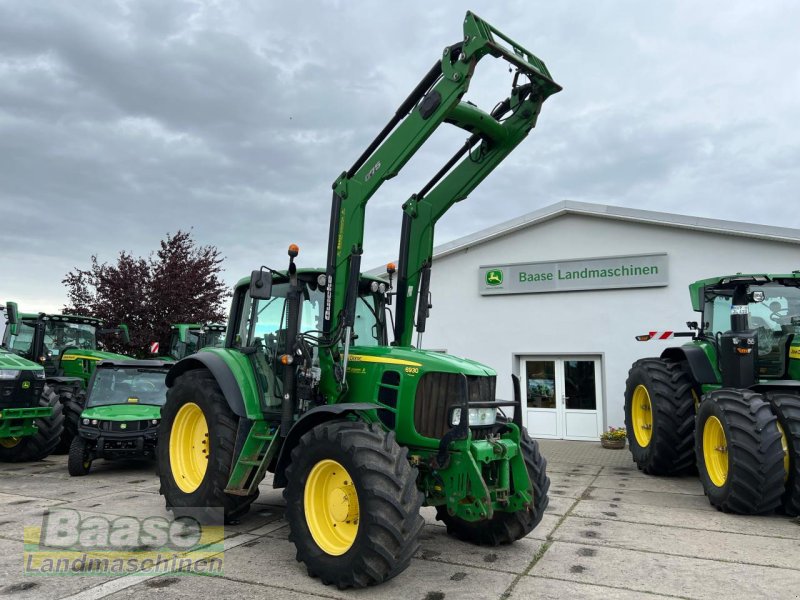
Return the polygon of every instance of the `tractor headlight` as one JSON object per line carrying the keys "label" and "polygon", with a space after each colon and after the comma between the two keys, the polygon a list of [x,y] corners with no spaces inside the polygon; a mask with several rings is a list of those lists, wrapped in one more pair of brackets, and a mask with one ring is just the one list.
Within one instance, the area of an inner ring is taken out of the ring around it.
{"label": "tractor headlight", "polygon": [[82,421],[83,425],[89,425],[90,421],[88,418],[83,418]]}
{"label": "tractor headlight", "polygon": [[20,375],[21,371],[13,369],[0,369],[0,380],[11,380],[16,379]]}
{"label": "tractor headlight", "polygon": [[45,379],[45,374],[44,370],[39,370],[41,371],[35,371],[34,374],[34,378],[39,379]]}
{"label": "tractor headlight", "polygon": [[159,421],[160,420],[154,419],[152,419],[151,422],[152,425],[158,425]]}
{"label": "tractor headlight", "polygon": [[98,424],[98,420],[96,419],[92,419],[91,422],[92,425],[96,425]]}
{"label": "tractor headlight", "polygon": [[[495,424],[496,420],[496,408],[468,408],[468,425],[471,427],[490,426]],[[453,410],[451,420],[451,425],[456,426],[461,422],[461,408],[457,408]]]}
{"label": "tractor headlight", "polygon": [[373,281],[370,286],[370,288],[373,293],[378,292],[379,288],[379,283],[375,281]]}

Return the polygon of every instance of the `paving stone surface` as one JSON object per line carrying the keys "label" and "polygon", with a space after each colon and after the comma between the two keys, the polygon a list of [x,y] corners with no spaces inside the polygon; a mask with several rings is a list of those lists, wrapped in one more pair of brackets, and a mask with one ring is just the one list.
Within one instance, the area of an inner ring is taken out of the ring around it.
{"label": "paving stone surface", "polygon": [[800,521],[782,516],[746,517],[723,514],[711,508],[696,477],[654,478],[637,471],[628,451],[604,450],[596,443],[543,440],[541,444],[551,478],[550,503],[539,526],[526,538],[513,545],[494,548],[471,545],[451,538],[431,507],[422,510],[425,521],[419,548],[407,570],[383,585],[365,590],[337,590],[309,577],[303,564],[297,562],[285,519],[282,493],[265,481],[250,512],[237,523],[225,527],[224,547],[210,546],[209,553],[223,560],[223,574],[212,577],[171,570],[168,558],[159,564],[161,571],[116,577],[75,574],[60,576],[27,576],[23,571],[23,529],[40,527],[44,518],[62,509],[73,510],[84,523],[93,517],[116,523],[128,516],[167,518],[153,463],[96,463],[87,477],[73,478],[66,473],[66,456],[53,456],[34,464],[0,465],[0,598],[28,599],[173,598],[337,598],[418,600],[568,598],[575,599],[752,598],[800,599]]}

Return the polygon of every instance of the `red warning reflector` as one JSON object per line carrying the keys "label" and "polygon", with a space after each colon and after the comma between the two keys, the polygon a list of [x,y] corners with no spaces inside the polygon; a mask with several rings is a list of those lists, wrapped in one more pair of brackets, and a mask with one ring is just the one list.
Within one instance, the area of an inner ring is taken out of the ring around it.
{"label": "red warning reflector", "polygon": [[151,343],[150,344],[150,353],[153,354],[158,354],[159,350],[159,342],[153,342]]}

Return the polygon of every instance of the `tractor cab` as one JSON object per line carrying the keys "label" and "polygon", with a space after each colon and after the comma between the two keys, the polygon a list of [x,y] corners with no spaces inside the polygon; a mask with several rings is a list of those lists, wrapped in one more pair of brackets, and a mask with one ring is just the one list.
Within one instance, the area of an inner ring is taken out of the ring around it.
{"label": "tractor cab", "polygon": [[179,323],[171,325],[169,347],[167,357],[175,360],[179,360],[205,347],[223,347],[225,340],[226,325],[220,324]]}
{"label": "tractor cab", "polygon": [[[745,378],[752,377],[752,381],[742,380],[741,384],[753,385],[757,379],[790,379],[790,358],[800,358],[800,352],[791,350],[795,341],[800,344],[800,279],[793,275],[738,275],[697,282],[692,285],[692,297],[702,315],[702,333],[717,349],[718,367],[722,373],[734,371],[745,371]],[[750,357],[751,366],[743,370],[740,363]]]}

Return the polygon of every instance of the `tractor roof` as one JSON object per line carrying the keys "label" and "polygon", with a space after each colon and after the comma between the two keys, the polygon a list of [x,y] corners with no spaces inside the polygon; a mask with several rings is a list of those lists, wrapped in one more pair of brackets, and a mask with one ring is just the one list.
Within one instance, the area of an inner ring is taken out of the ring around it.
{"label": "tractor roof", "polygon": [[764,273],[748,274],[739,273],[731,275],[718,276],[697,281],[689,285],[690,294],[694,311],[701,312],[704,301],[704,292],[710,289],[729,290],[741,285],[761,285],[773,282],[785,285],[800,286],[800,270],[787,274],[768,274]]}
{"label": "tractor roof", "polygon": [[[302,269],[297,269],[298,276],[307,275],[315,276],[326,273],[325,269],[321,268],[306,268]],[[279,282],[283,282],[283,280],[288,279],[287,271],[274,271],[272,276],[279,278]],[[361,276],[361,280],[374,281],[385,283],[383,280],[375,276],[369,275],[362,273]],[[246,276],[239,280],[236,285],[236,289],[243,285],[248,286],[250,283],[250,276]]]}
{"label": "tractor roof", "polygon": [[35,320],[41,317],[46,320],[63,321],[77,323],[91,324],[97,326],[101,326],[103,323],[101,319],[95,317],[79,315],[59,314],[35,313],[21,313],[20,316],[21,319]]}
{"label": "tractor roof", "polygon": [[155,359],[129,360],[118,359],[112,360],[103,360],[97,363],[97,368],[121,368],[140,369],[144,368],[151,369],[157,369],[161,368],[168,369],[175,364],[174,362]]}

